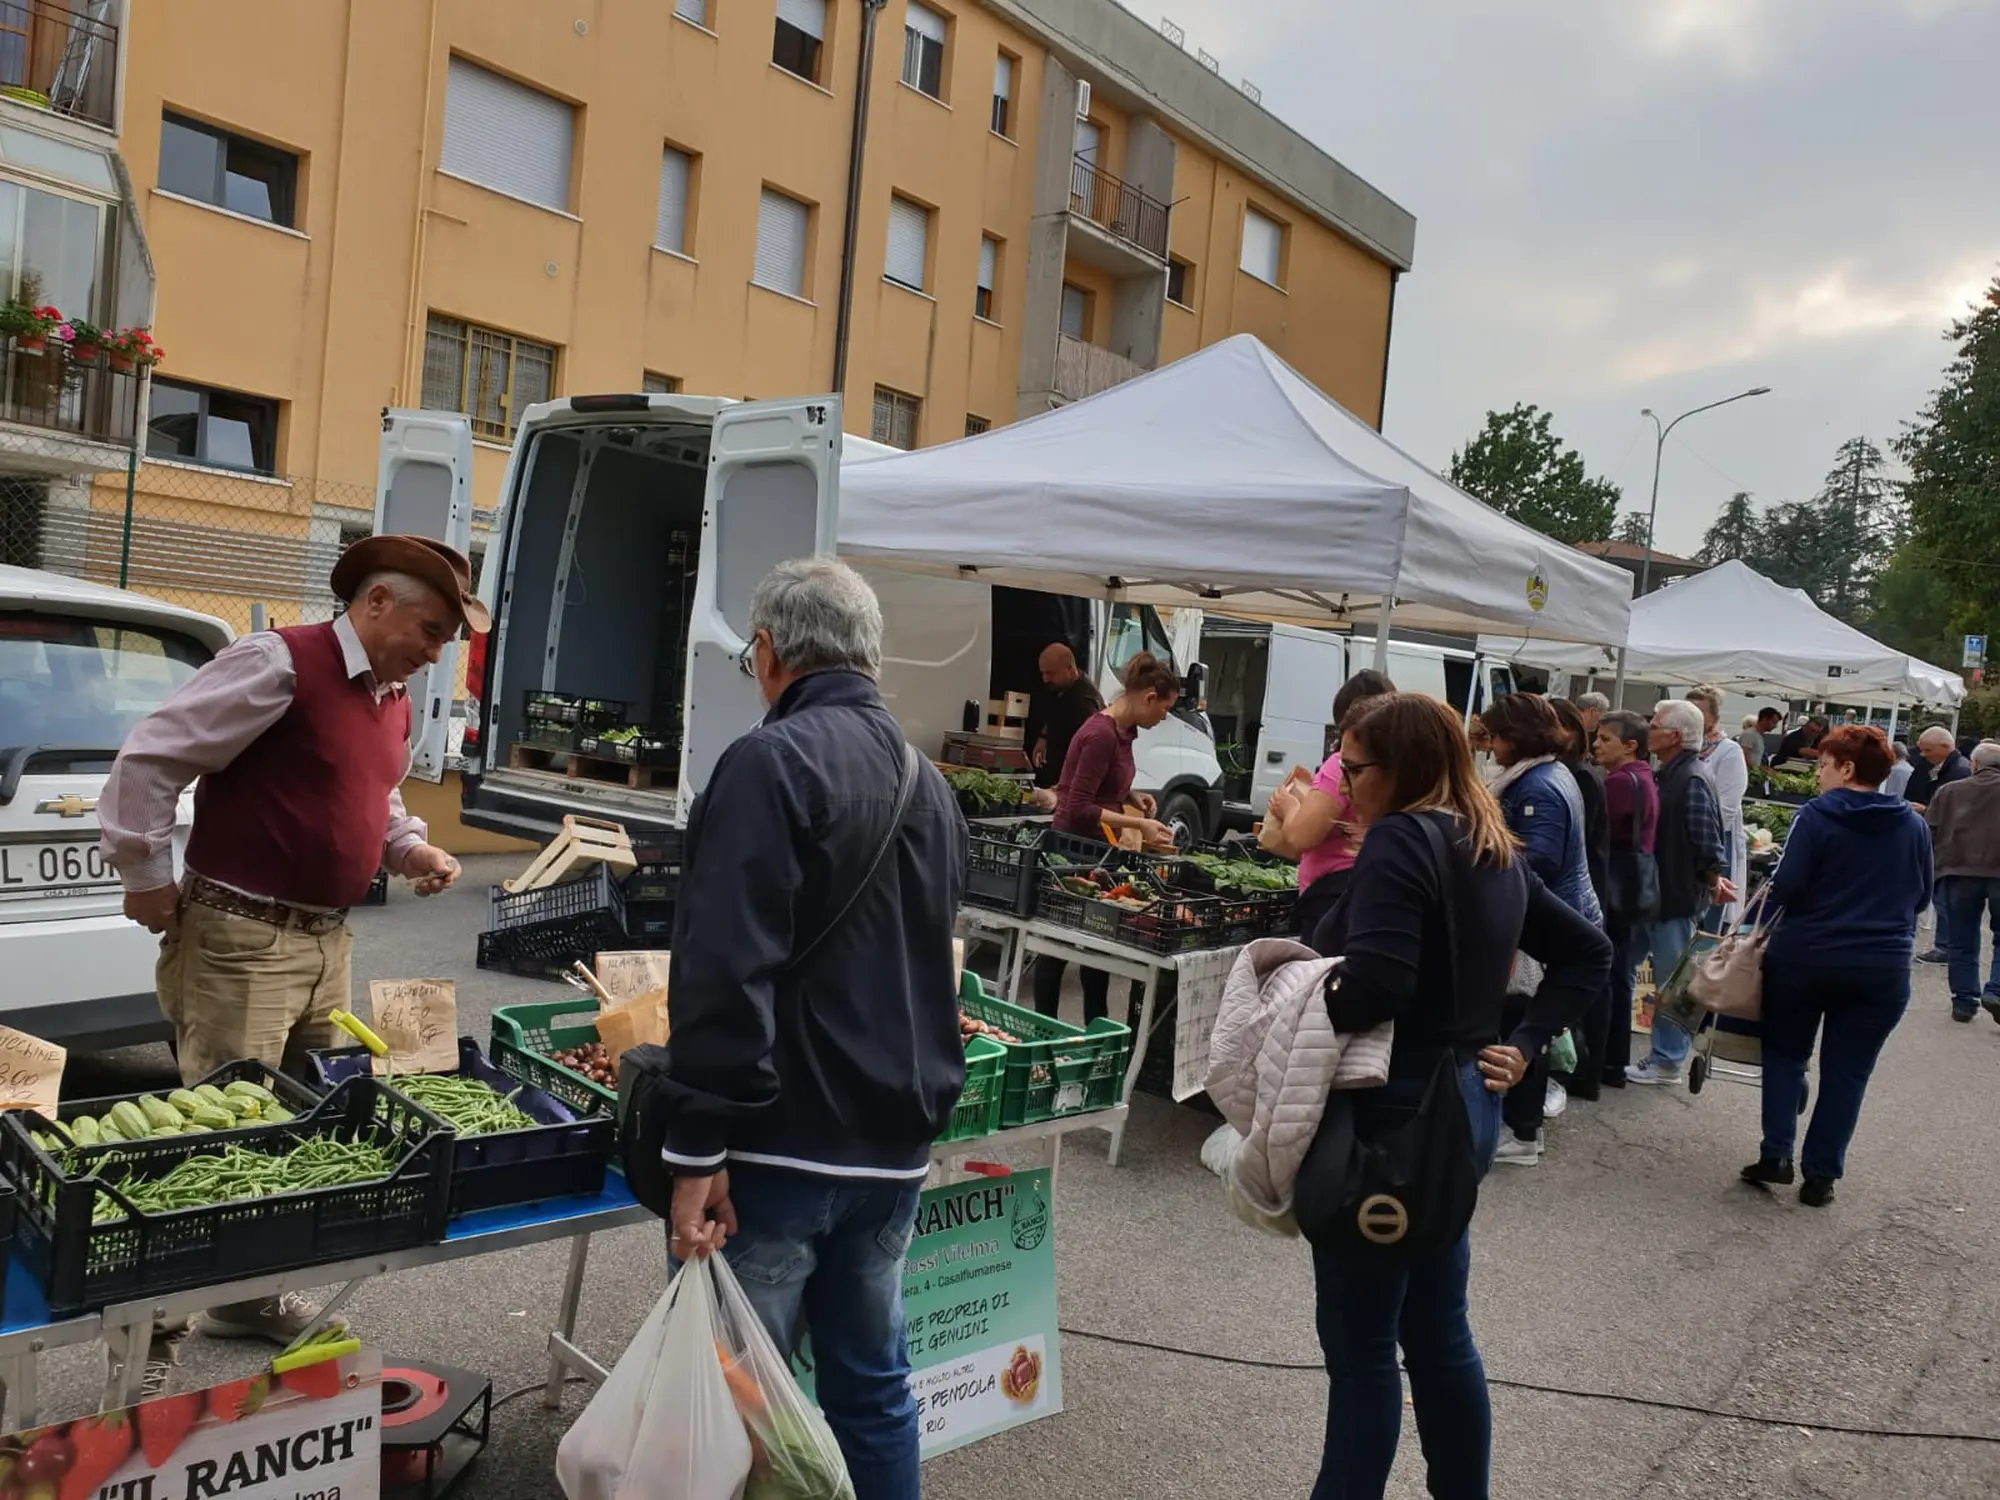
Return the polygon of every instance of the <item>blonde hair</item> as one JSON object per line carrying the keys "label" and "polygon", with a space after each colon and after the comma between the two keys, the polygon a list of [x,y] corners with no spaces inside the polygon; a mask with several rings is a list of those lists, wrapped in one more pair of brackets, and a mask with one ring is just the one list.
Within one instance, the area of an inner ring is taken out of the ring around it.
{"label": "blonde hair", "polygon": [[1394,693],[1371,700],[1368,712],[1346,732],[1364,746],[1375,765],[1390,779],[1389,810],[1415,812],[1437,810],[1453,814],[1465,832],[1475,859],[1503,868],[1510,865],[1520,844],[1507,825],[1497,801],[1479,778],[1465,732],[1457,715],[1441,701],[1419,693]]}

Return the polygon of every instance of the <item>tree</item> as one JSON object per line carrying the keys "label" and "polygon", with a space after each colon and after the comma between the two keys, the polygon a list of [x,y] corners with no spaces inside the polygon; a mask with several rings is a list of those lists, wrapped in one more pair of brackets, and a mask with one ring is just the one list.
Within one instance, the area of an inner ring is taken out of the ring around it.
{"label": "tree", "polygon": [[1734,559],[1748,559],[1757,553],[1761,521],[1751,496],[1748,492],[1737,492],[1723,508],[1705,533],[1697,555],[1698,560],[1711,565]]}
{"label": "tree", "polygon": [[1826,606],[1829,589],[1828,581],[1837,566],[1833,545],[1820,510],[1814,505],[1794,501],[1774,508],[1759,527],[1754,548],[1744,561],[1782,586],[1803,590],[1817,605]]}
{"label": "tree", "polygon": [[1899,495],[1885,474],[1881,450],[1863,436],[1843,442],[1816,502],[1825,532],[1820,550],[1826,569],[1817,598],[1831,614],[1856,623],[1868,614],[1874,585],[1901,533],[1902,519]]}
{"label": "tree", "polygon": [[1644,548],[1649,543],[1650,529],[1647,515],[1633,509],[1620,516],[1612,539]]}
{"label": "tree", "polygon": [[1953,670],[1960,659],[1960,639],[1953,629],[1955,602],[1943,576],[1925,560],[1920,550],[1907,546],[1897,552],[1875,581],[1873,610],[1869,632],[1896,649]]}
{"label": "tree", "polygon": [[1509,412],[1488,412],[1483,430],[1451,458],[1450,477],[1457,484],[1496,509],[1559,540],[1572,543],[1605,538],[1612,527],[1622,492],[1607,480],[1587,477],[1583,459],[1551,432],[1552,415],[1532,405],[1517,403]]}

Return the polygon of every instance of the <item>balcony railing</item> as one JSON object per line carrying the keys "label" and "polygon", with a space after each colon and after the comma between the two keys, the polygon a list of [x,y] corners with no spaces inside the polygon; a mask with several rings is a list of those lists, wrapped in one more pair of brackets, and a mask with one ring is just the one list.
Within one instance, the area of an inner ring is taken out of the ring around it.
{"label": "balcony railing", "polygon": [[1112,351],[1065,334],[1060,336],[1057,344],[1054,390],[1067,401],[1080,400],[1146,373],[1145,368],[1133,361]]}
{"label": "balcony railing", "polygon": [[1164,263],[1168,254],[1168,207],[1079,156],[1073,160],[1071,210]]}
{"label": "balcony railing", "polygon": [[0,92],[19,100],[107,127],[112,127],[117,65],[118,28],[100,18],[109,7],[105,0],[0,0]]}
{"label": "balcony railing", "polygon": [[[36,429],[48,434],[125,447],[133,443],[143,374],[136,368],[113,368],[112,356],[100,352],[88,360],[77,359],[58,341],[0,337],[0,423]],[[0,452],[10,447],[5,429],[0,426]]]}

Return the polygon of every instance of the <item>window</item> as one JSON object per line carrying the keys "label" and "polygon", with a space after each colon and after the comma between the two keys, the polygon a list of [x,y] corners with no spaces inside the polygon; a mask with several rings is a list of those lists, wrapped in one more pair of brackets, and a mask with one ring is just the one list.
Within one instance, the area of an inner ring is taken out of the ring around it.
{"label": "window", "polygon": [[965,436],[969,438],[984,434],[992,428],[990,420],[982,416],[968,413],[965,422]]}
{"label": "window", "polygon": [[1193,307],[1191,282],[1192,266],[1186,261],[1170,257],[1166,295],[1169,301],[1188,308]]}
{"label": "window", "polygon": [[687,229],[689,197],[692,175],[692,158],[686,153],[668,145],[663,151],[656,218],[655,247],[679,254],[687,254]]}
{"label": "window", "polygon": [[1148,652],[1171,670],[1177,671],[1172,650],[1166,635],[1164,624],[1153,606],[1114,605],[1106,646],[1106,665],[1115,674],[1121,674],[1130,661],[1142,651]]}
{"label": "window", "polygon": [[758,285],[795,297],[805,297],[805,267],[810,219],[809,205],[766,187],[760,197],[757,239],[752,280]]}
{"label": "window", "polygon": [[662,374],[648,370],[643,373],[642,382],[642,392],[646,394],[678,394],[682,387],[681,378]]}
{"label": "window", "polygon": [[902,79],[904,83],[935,99],[942,99],[942,72],[947,23],[943,16],[915,0],[909,1],[906,18]]}
{"label": "window", "polygon": [[1284,230],[1281,224],[1253,208],[1246,208],[1243,228],[1241,270],[1275,287],[1282,285],[1280,281]]}
{"label": "window", "polygon": [[298,156],[171,113],[162,118],[158,185],[166,191],[281,226],[293,227]]}
{"label": "window", "polygon": [[885,276],[892,281],[918,291],[924,290],[928,248],[929,210],[901,196],[891,196]]}
{"label": "window", "polygon": [[550,399],[556,350],[549,346],[432,313],[429,318],[420,404],[425,408],[467,413],[474,437],[503,440],[512,436],[520,415],[530,405]]}
{"label": "window", "polygon": [[1017,59],[1003,50],[997,55],[994,80],[991,128],[994,133],[1011,139],[1011,99]]}
{"label": "window", "polygon": [[1082,341],[1087,336],[1089,297],[1085,290],[1072,284],[1065,283],[1062,288],[1060,308],[1060,333]]}
{"label": "window", "polygon": [[708,23],[707,10],[707,0],[676,0],[675,13],[680,17],[706,29]]}
{"label": "window", "polygon": [[[0,715],[11,737],[29,746],[118,746],[142,718],[159,707],[210,659],[209,649],[183,633],[141,620],[10,610],[0,631]],[[96,753],[53,749],[45,753],[79,762],[100,758]],[[55,770],[55,766],[29,764],[30,773]]]}
{"label": "window", "polygon": [[818,84],[826,21],[826,0],[778,0],[772,58],[775,65],[810,82]]}
{"label": "window", "polygon": [[982,237],[980,250],[975,302],[975,312],[978,317],[991,321],[995,319],[996,301],[997,264],[999,249],[998,242],[990,237]]}
{"label": "window", "polygon": [[101,249],[103,207],[97,203],[0,180],[0,292],[30,304],[50,304],[80,316],[97,316],[98,275],[104,258]]}
{"label": "window", "polygon": [[1089,120],[1080,120],[1076,123],[1074,156],[1092,167],[1102,166],[1099,158],[1102,135],[1101,125]]}
{"label": "window", "polygon": [[275,471],[276,401],[155,377],[152,386],[146,445],[149,456],[263,473]]}
{"label": "window", "polygon": [[440,169],[491,189],[560,212],[568,212],[575,110],[570,104],[453,55],[449,62]]}
{"label": "window", "polygon": [[922,402],[918,397],[877,385],[875,389],[872,434],[875,441],[906,450],[915,448]]}

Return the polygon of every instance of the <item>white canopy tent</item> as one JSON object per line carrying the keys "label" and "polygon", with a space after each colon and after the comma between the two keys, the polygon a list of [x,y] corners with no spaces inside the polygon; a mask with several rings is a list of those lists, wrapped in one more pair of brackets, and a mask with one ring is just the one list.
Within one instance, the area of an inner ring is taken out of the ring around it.
{"label": "white canopy tent", "polygon": [[[1957,706],[1965,692],[1962,678],[1876,641],[1819,609],[1802,591],[1782,586],[1734,559],[1684,579],[1632,603],[1624,674],[1632,681],[1679,684],[1712,684],[1744,692],[1867,706],[1893,706],[1913,702],[1942,707]],[[1591,647],[1484,634],[1480,650],[1553,671],[1610,676],[1617,670],[1617,647]]]}
{"label": "white canopy tent", "polygon": [[841,554],[897,568],[1043,591],[1328,625],[1374,624],[1388,617],[1408,628],[1471,634],[1482,628],[1511,629],[1510,640],[1622,641],[1630,607],[1631,576],[1502,516],[1418,463],[1311,385],[1252,336],[1239,335],[1109,391],[972,439],[843,468],[838,533]]}

